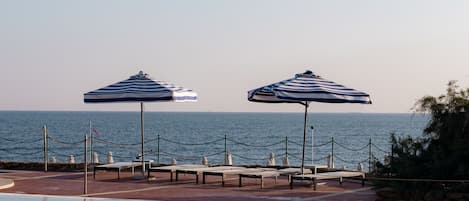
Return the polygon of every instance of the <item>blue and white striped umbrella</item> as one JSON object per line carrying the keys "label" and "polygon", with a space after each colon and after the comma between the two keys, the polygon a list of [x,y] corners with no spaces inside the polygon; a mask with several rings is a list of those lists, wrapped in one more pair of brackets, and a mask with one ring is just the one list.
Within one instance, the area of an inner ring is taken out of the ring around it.
{"label": "blue and white striped umbrella", "polygon": [[116,83],[84,94],[84,103],[101,103],[124,102],[139,102],[141,111],[141,136],[142,140],[141,151],[141,158],[143,166],[142,171],[145,172],[144,157],[144,127],[143,106],[143,102],[166,102],[170,101],[177,102],[197,102],[197,93],[191,90],[168,83],[168,82],[153,80],[146,74],[141,71],[137,75],[133,75],[128,79]]}
{"label": "blue and white striped umbrella", "polygon": [[84,94],[84,102],[87,103],[121,102],[152,102],[165,101],[184,102],[188,101],[193,102],[197,101],[197,95],[194,91],[165,82],[150,79],[148,75],[140,71],[139,74],[132,76],[128,79],[116,83]]}
{"label": "blue and white striped umbrella", "polygon": [[248,91],[248,100],[253,102],[276,103],[298,103],[305,106],[304,127],[303,152],[301,168],[304,169],[304,159],[305,151],[306,133],[307,111],[310,102],[337,103],[352,103],[371,104],[371,100],[369,94],[355,90],[325,79],[308,70],[304,73],[296,74],[295,77],[279,82]]}
{"label": "blue and white striped umbrella", "polygon": [[299,103],[306,104],[310,102],[337,103],[354,103],[371,104],[370,96],[366,93],[355,90],[328,80],[326,80],[310,71],[306,71],[305,73],[297,74],[292,78],[279,82],[252,90],[248,92],[248,100],[256,102],[279,103]]}

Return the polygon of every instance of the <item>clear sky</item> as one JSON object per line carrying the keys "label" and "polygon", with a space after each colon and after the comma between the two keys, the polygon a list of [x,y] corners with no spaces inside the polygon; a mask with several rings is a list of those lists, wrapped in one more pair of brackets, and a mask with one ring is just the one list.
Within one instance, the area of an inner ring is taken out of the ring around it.
{"label": "clear sky", "polygon": [[325,78],[371,94],[373,105],[312,103],[310,112],[409,112],[416,100],[425,95],[439,95],[445,92],[446,85],[449,80],[459,80],[460,86],[469,88],[469,0],[429,0],[325,0],[321,1],[229,0],[108,1],[22,0],[0,1],[0,110],[76,110],[139,111],[137,103],[83,104],[83,93],[126,79],[141,70],[149,74],[155,79],[168,81],[195,90],[199,95],[198,103],[153,103],[145,105],[148,111],[295,112],[303,112],[303,107],[295,104],[272,104],[252,103],[247,101],[248,90],[292,77],[296,73],[309,69]]}

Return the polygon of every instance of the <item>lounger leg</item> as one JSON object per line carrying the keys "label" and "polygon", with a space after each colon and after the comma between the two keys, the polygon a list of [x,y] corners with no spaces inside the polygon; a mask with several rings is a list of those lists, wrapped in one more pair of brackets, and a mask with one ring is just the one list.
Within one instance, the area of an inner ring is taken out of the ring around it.
{"label": "lounger leg", "polygon": [[118,180],[120,180],[120,167],[118,170]]}
{"label": "lounger leg", "polygon": [[179,177],[178,175],[180,174],[176,171],[176,176],[175,180],[178,181]]}
{"label": "lounger leg", "polygon": [[202,183],[205,184],[206,182],[206,175],[204,172],[202,175],[202,181],[203,179]]}
{"label": "lounger leg", "polygon": [[277,176],[274,177],[275,184],[277,184]]}
{"label": "lounger leg", "polygon": [[341,177],[340,176],[339,181],[340,185],[344,184],[343,183],[343,178]]}
{"label": "lounger leg", "polygon": [[290,175],[289,174],[289,179],[290,189],[293,189],[293,177],[292,179]]}
{"label": "lounger leg", "polygon": [[132,167],[131,170],[132,171],[132,175],[134,175],[134,167]]}
{"label": "lounger leg", "polygon": [[93,171],[93,179],[95,179],[96,172],[96,168],[94,168]]}
{"label": "lounger leg", "polygon": [[262,175],[260,179],[261,179],[261,189],[263,189],[264,185],[264,179]]}
{"label": "lounger leg", "polygon": [[173,182],[173,172],[170,172],[170,181]]}
{"label": "lounger leg", "polygon": [[243,176],[239,175],[239,187],[242,187],[242,177]]}
{"label": "lounger leg", "polygon": [[312,179],[313,185],[313,190],[316,191],[317,185],[316,179],[314,178]]}
{"label": "lounger leg", "polygon": [[199,184],[199,174],[196,174],[196,184]]}
{"label": "lounger leg", "polygon": [[222,175],[222,187],[226,186],[225,185],[224,175]]}
{"label": "lounger leg", "polygon": [[361,181],[362,187],[364,187],[365,183],[365,179],[366,178],[362,177],[362,183]]}

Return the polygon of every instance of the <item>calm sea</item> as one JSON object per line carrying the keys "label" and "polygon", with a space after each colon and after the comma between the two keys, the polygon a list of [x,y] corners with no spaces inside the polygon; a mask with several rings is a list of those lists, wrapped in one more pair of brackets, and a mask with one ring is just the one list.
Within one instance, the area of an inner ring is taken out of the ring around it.
{"label": "calm sea", "polygon": [[[266,164],[270,153],[274,153],[278,165],[288,152],[290,164],[297,165],[301,163],[301,156],[303,132],[303,114],[299,113],[206,113],[164,112],[145,112],[145,142],[146,157],[162,163],[171,163],[172,159],[176,159],[178,163],[200,163],[203,156],[207,157],[210,163],[223,163],[225,149],[233,154],[233,164]],[[50,139],[48,140],[49,158],[55,157],[58,162],[66,162],[72,154],[78,163],[83,161],[83,135],[89,133],[89,125],[99,133],[94,135],[93,151],[97,152],[101,162],[105,162],[107,153],[112,151],[115,161],[128,161],[134,159],[141,149],[140,120],[140,112],[74,112],[0,111],[0,160],[15,161],[43,161],[43,126],[46,125]],[[326,164],[327,155],[333,151],[336,167],[344,167],[355,168],[359,162],[367,163],[369,156],[369,143],[371,138],[371,153],[380,161],[390,150],[389,140],[391,132],[400,135],[421,136],[429,117],[418,114],[381,114],[331,113],[309,113],[305,164],[310,164],[313,156],[315,164]],[[311,150],[311,126],[314,126],[314,152],[312,157]],[[332,137],[335,141],[332,148]]]}

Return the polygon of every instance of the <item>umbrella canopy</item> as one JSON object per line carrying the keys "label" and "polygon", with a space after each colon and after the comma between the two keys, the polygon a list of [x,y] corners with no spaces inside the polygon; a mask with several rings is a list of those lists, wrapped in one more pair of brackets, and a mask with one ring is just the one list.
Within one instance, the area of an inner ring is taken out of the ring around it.
{"label": "umbrella canopy", "polygon": [[337,103],[356,103],[371,104],[370,96],[366,93],[355,90],[336,83],[325,79],[308,70],[304,73],[296,74],[295,77],[279,82],[252,90],[248,92],[248,100],[255,102],[278,103],[297,103],[306,104],[310,102]]}
{"label": "umbrella canopy", "polygon": [[194,91],[168,83],[168,82],[153,80],[146,74],[141,71],[136,75],[132,76],[128,79],[116,83],[84,94],[84,103],[125,102],[148,102],[167,101],[184,102],[189,101],[193,102],[197,101],[197,95]]}
{"label": "umbrella canopy", "polygon": [[142,171],[145,171],[144,156],[144,129],[143,106],[143,102],[167,102],[171,101],[176,102],[197,102],[197,95],[194,91],[168,83],[168,82],[153,80],[149,76],[141,71],[137,74],[132,76],[128,79],[110,85],[84,94],[84,103],[99,103],[122,102],[140,102],[141,114],[141,135],[142,139],[141,156],[143,166]]}
{"label": "umbrella canopy", "polygon": [[304,125],[303,151],[301,168],[303,172],[304,164],[306,133],[307,112],[310,102],[337,103],[352,103],[371,104],[371,100],[369,94],[355,90],[325,79],[308,70],[304,73],[297,74],[292,78],[265,86],[248,91],[248,100],[253,102],[276,103],[298,103],[305,106]]}

